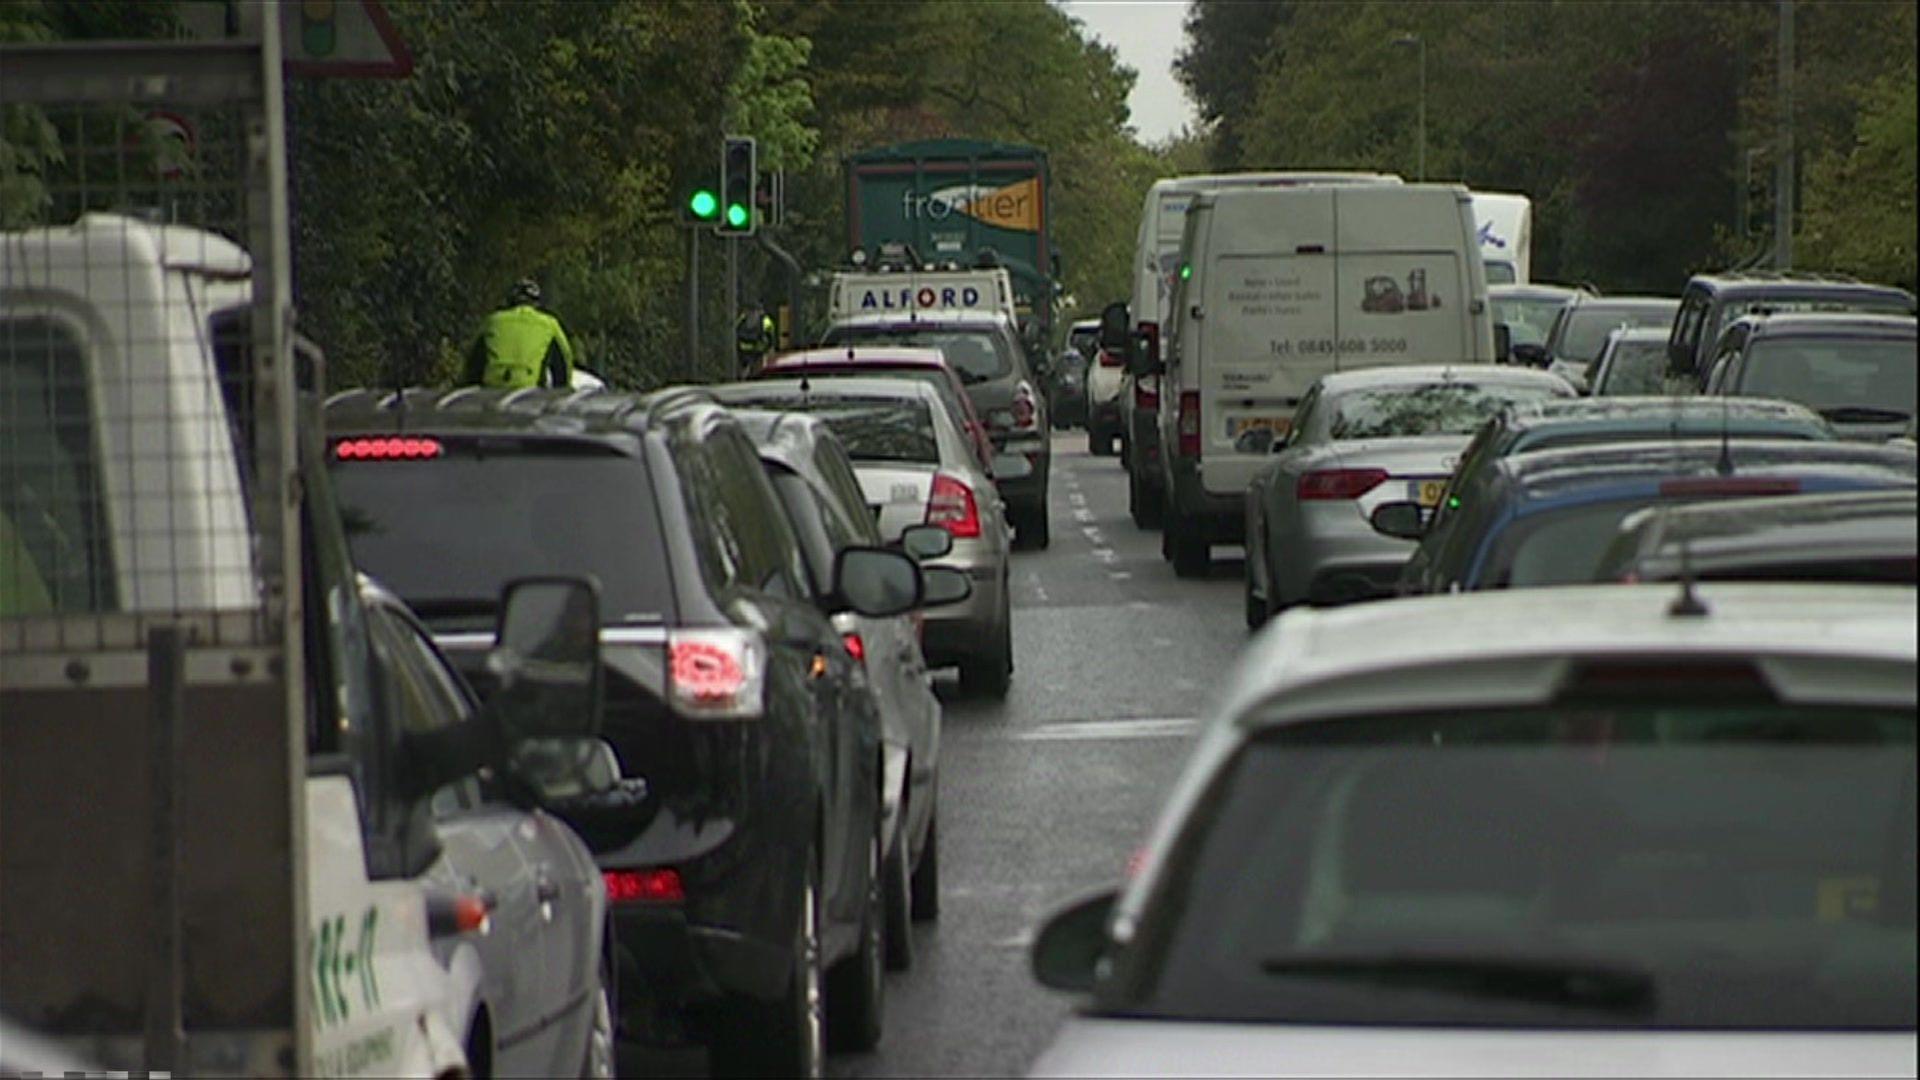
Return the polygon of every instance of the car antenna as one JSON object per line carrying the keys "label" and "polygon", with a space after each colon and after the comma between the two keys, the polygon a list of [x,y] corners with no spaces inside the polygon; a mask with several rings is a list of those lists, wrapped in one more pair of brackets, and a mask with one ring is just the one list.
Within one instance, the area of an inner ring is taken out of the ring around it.
{"label": "car antenna", "polygon": [[1690,540],[1684,528],[1678,538],[1680,562],[1678,575],[1681,592],[1668,608],[1668,615],[1672,617],[1700,617],[1710,613],[1710,609],[1700,598],[1696,591],[1690,551]]}

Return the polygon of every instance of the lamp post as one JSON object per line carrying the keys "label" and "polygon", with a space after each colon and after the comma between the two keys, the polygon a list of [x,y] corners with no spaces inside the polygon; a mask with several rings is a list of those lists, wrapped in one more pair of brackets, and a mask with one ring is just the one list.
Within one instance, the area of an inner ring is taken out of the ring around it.
{"label": "lamp post", "polygon": [[1424,182],[1426,178],[1426,54],[1424,38],[1410,32],[1403,32],[1393,39],[1392,44],[1396,46],[1411,46],[1416,48],[1418,53],[1417,161],[1418,180]]}

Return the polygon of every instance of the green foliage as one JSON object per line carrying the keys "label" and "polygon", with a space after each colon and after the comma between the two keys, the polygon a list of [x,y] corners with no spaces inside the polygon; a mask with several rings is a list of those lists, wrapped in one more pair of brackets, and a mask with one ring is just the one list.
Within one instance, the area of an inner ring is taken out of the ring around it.
{"label": "green foliage", "polygon": [[1795,244],[1800,263],[1809,267],[1851,273],[1868,279],[1892,282],[1913,290],[1916,286],[1916,134],[1920,127],[1915,74],[1911,68],[1903,74],[1889,74],[1863,90],[1853,146],[1829,151],[1812,162],[1806,184],[1806,206]]}

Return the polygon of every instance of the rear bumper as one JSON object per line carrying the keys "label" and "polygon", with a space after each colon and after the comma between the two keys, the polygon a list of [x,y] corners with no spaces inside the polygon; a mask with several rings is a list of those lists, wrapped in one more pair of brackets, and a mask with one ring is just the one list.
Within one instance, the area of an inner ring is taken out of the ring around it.
{"label": "rear bumper", "polygon": [[1123,421],[1120,408],[1116,400],[1091,405],[1088,423],[1090,433],[1100,436],[1115,436],[1123,434]]}
{"label": "rear bumper", "polygon": [[978,545],[978,552],[963,552],[957,545],[954,554],[933,564],[957,569],[967,574],[973,585],[972,594],[963,602],[931,609],[924,613],[922,651],[929,667],[946,667],[983,654],[996,645],[1005,587],[1005,565],[984,543],[964,542]]}
{"label": "rear bumper", "polygon": [[1012,506],[1024,509],[1045,505],[1050,464],[1050,438],[1044,433],[1034,435],[1024,435],[995,440],[996,453],[1017,454],[1026,458],[1032,469],[1029,475],[1013,479],[995,479],[995,485],[1003,500]]}
{"label": "rear bumper", "polygon": [[1169,458],[1172,483],[1169,505],[1186,529],[1201,531],[1211,543],[1242,543],[1245,536],[1245,497],[1243,492],[1223,494],[1207,491],[1202,483],[1199,463],[1195,458]]}
{"label": "rear bumper", "polygon": [[1394,594],[1400,572],[1417,547],[1418,542],[1382,535],[1347,500],[1300,504],[1300,514],[1286,531],[1269,537],[1268,548],[1275,564],[1272,570],[1278,601],[1283,604],[1307,603],[1329,605]]}

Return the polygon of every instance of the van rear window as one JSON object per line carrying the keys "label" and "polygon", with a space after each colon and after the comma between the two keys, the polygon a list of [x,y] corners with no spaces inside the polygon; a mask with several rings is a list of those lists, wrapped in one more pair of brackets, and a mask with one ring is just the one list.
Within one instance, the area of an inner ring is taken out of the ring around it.
{"label": "van rear window", "polygon": [[89,362],[80,339],[61,322],[46,316],[0,319],[0,616],[113,610],[116,599],[93,420],[87,389]]}
{"label": "van rear window", "polygon": [[501,587],[514,578],[546,574],[590,577],[599,585],[602,620],[609,623],[662,621],[675,617],[672,584],[649,478],[642,461],[622,455],[475,452],[472,446],[448,441],[441,456],[408,460],[331,460],[336,497],[356,565],[399,595],[435,629],[490,629]]}

